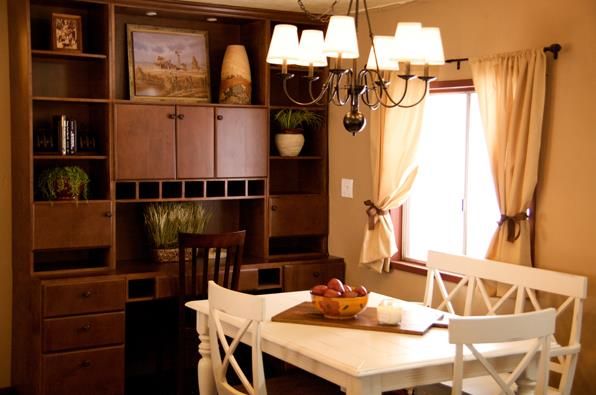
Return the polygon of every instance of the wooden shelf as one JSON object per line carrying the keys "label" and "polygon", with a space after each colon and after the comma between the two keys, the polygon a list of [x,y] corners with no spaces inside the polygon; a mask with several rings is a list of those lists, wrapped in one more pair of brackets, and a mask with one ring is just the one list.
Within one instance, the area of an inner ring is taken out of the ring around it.
{"label": "wooden shelf", "polygon": [[81,154],[69,155],[47,154],[35,154],[33,158],[36,160],[104,160],[108,159],[108,155],[89,155]]}
{"label": "wooden shelf", "polygon": [[60,102],[86,103],[110,103],[109,99],[104,99],[82,98],[59,97],[37,96],[33,96],[32,99],[34,101]]}
{"label": "wooden shelf", "polygon": [[304,106],[292,105],[288,106],[280,105],[270,105],[270,109],[273,110],[287,109],[298,110],[302,110],[321,111],[325,111],[329,108],[328,107],[327,105],[312,105]]}
{"label": "wooden shelf", "polygon": [[270,156],[271,161],[272,160],[320,160],[324,159],[320,156],[293,156],[295,157],[289,156]]}
{"label": "wooden shelf", "polygon": [[66,52],[57,51],[49,50],[32,50],[31,53],[33,57],[42,58],[66,58],[88,60],[106,60],[107,56],[103,54],[80,53]]}

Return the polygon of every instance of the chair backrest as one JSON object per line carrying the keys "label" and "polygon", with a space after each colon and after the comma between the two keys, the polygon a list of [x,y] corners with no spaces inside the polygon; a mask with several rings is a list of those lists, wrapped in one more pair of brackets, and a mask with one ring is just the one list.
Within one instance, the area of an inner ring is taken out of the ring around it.
{"label": "chair backrest", "polygon": [[[245,236],[245,231],[239,231],[215,234],[201,234],[179,233],[179,294],[182,300],[203,299],[207,297],[207,285],[209,280],[213,280],[227,288],[237,290],[239,286],[239,279]],[[199,259],[202,264],[202,273],[199,284],[197,274],[197,264]],[[186,262],[187,251],[190,251],[190,264]],[[220,275],[224,276],[220,282]]]}
{"label": "chair backrest", "polygon": [[[549,368],[560,375],[558,386],[553,390],[565,395],[570,394],[580,346],[580,342],[583,302],[587,296],[587,277],[512,264],[431,251],[428,256],[427,269],[428,267],[424,304],[428,306],[443,309],[453,314],[471,315],[476,295],[480,295],[487,315],[497,315],[507,301],[514,301],[514,314],[533,310],[538,311],[543,309],[538,299],[537,291],[546,294],[562,296],[562,302],[555,306],[558,321],[570,316],[565,313],[572,306],[569,339],[565,342],[558,342],[562,345],[550,354],[554,358]],[[487,282],[495,282],[511,286],[503,295],[491,296],[487,288]],[[448,292],[441,273],[454,274],[462,279]],[[463,312],[457,312],[453,303],[456,297],[465,291]],[[441,300],[437,302],[433,301],[435,284],[438,288]]]}
{"label": "chair backrest", "polygon": [[[223,395],[237,395],[241,394],[258,395],[267,395],[265,383],[261,346],[261,324],[265,319],[265,299],[259,296],[242,293],[224,288],[209,280],[208,289],[209,311],[209,334],[213,372],[218,394]],[[243,338],[248,342],[252,349],[252,382],[247,378],[246,374],[234,356],[234,352]],[[232,339],[230,344],[223,330],[221,319],[222,314],[233,316],[239,320],[238,330],[234,336],[227,335]],[[227,374],[230,366],[244,387],[245,393],[240,391],[228,383]],[[220,348],[223,352],[223,359],[221,353]]]}
{"label": "chair backrest", "polygon": [[[462,387],[464,367],[464,346],[469,349],[475,358],[486,370],[506,395],[514,395],[513,385],[517,379],[528,366],[539,351],[538,365],[536,372],[536,387],[535,394],[542,395],[548,393],[548,381],[549,371],[548,367],[550,340],[551,336],[554,332],[556,313],[554,309],[550,308],[544,310],[519,314],[491,316],[455,317],[449,320],[449,342],[456,345],[456,353],[453,372],[452,395],[458,395],[462,393]],[[477,347],[478,344],[490,343],[513,342],[522,340],[529,340],[525,354],[517,366],[505,377],[501,376],[495,368]]]}

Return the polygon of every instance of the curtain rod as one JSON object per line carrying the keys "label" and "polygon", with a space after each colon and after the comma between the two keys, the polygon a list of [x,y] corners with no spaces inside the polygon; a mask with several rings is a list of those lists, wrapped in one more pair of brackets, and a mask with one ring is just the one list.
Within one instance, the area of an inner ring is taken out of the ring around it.
{"label": "curtain rod", "polygon": [[[558,59],[558,54],[562,47],[560,44],[556,43],[550,45],[543,48],[544,53],[545,52],[551,52],[553,53],[553,57],[555,60]],[[453,59],[449,59],[445,60],[445,63],[456,63],[457,65],[457,70],[459,70],[461,66],[461,63],[464,62],[469,61],[469,58],[455,58]]]}

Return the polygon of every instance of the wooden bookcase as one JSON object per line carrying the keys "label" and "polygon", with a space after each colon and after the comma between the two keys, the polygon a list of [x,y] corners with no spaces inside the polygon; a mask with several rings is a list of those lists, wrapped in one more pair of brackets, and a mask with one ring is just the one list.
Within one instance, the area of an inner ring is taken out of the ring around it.
{"label": "wooden bookcase", "polygon": [[[67,393],[124,394],[126,303],[170,298],[176,295],[176,266],[152,264],[142,221],[143,206],[149,202],[200,201],[214,213],[208,232],[246,229],[245,263],[241,277],[242,289],[251,293],[304,289],[345,274],[343,259],[327,255],[328,209],[327,106],[310,106],[326,120],[315,130],[305,130],[305,146],[298,157],[280,157],[274,143],[276,125],[270,120],[277,110],[295,107],[283,96],[279,68],[264,62],[274,24],[298,23],[301,30],[317,26],[300,14],[207,5],[175,0],[26,0],[9,2],[13,175],[13,384],[22,395]],[[132,24],[207,31],[212,103],[182,103],[175,100],[130,101],[126,26]],[[217,104],[221,66],[227,44],[243,44],[248,52],[252,81],[252,101],[250,105]],[[39,192],[38,179],[43,170],[57,166],[80,166],[91,179],[88,199],[79,201],[46,201]],[[40,147],[40,136],[52,135],[57,114],[76,120],[80,134],[94,143],[72,155],[61,155],[55,145]],[[51,21],[55,13],[81,16],[82,52],[64,52],[51,49]],[[296,84],[307,71],[295,67],[296,78],[289,85],[296,98],[306,100],[304,87]],[[76,329],[102,327],[100,332]]]}

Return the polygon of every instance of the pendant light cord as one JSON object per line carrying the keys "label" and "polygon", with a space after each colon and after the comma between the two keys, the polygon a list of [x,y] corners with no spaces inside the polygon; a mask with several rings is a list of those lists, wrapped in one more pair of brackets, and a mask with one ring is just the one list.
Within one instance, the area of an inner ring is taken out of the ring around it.
{"label": "pendant light cord", "polygon": [[337,4],[339,0],[334,0],[333,2],[328,9],[324,12],[320,14],[314,14],[307,10],[302,0],[297,0],[297,2],[300,8],[310,19],[320,21],[326,23],[334,12],[334,8],[336,4]]}

